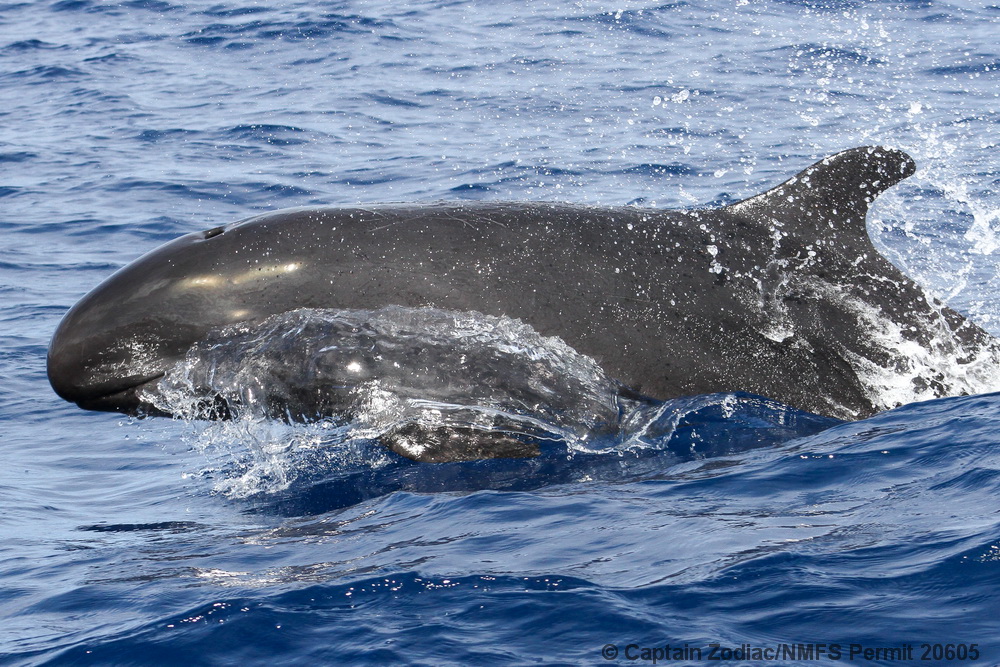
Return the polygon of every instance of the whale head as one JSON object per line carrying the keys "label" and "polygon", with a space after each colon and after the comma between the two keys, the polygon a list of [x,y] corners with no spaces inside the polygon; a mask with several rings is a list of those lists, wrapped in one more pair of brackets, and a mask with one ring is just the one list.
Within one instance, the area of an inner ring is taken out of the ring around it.
{"label": "whale head", "polygon": [[162,377],[169,365],[174,362],[220,318],[217,290],[212,288],[212,271],[200,270],[201,283],[185,274],[185,265],[196,266],[205,253],[199,246],[219,235],[219,229],[185,235],[155,250],[115,273],[77,303],[61,321],[49,346],[47,368],[50,383],[58,395],[87,409],[133,411],[140,407],[138,390]]}
{"label": "whale head", "polygon": [[[306,288],[310,280],[301,270],[309,263],[290,236],[259,234],[261,225],[243,226],[258,219],[252,218],[239,224],[188,234],[159,247],[116,272],[77,303],[59,324],[49,347],[47,365],[49,381],[58,395],[87,409],[133,412],[149,410],[139,398],[140,390],[162,377],[198,340],[203,340],[210,330],[237,322],[260,319],[295,307],[314,307],[311,297],[317,290]],[[287,212],[278,215],[260,216],[280,225]]]}

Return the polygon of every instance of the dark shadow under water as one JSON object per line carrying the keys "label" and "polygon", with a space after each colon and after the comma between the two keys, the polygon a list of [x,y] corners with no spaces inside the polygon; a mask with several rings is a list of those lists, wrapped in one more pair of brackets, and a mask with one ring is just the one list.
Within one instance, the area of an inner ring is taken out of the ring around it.
{"label": "dark shadow under water", "polygon": [[388,451],[375,439],[356,439],[337,443],[333,439],[319,448],[291,454],[294,478],[286,488],[252,493],[246,497],[247,511],[286,516],[316,515],[348,507],[399,491],[422,493],[468,493],[485,490],[526,491],[557,485],[590,481],[627,482],[664,478],[676,473],[678,464],[699,461],[728,468],[737,462],[725,458],[812,435],[844,422],[794,409],[770,400],[748,394],[720,394],[691,397],[642,407],[657,414],[647,425],[646,436],[624,442],[610,437],[589,444],[590,449],[582,449],[557,438],[543,443],[538,457],[438,463],[419,463]]}

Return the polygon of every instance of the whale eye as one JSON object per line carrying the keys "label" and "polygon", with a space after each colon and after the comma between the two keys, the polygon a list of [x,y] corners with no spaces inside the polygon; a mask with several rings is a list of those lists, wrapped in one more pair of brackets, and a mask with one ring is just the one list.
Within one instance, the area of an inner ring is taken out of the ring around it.
{"label": "whale eye", "polygon": [[203,234],[203,239],[206,240],[213,238],[216,236],[220,235],[225,231],[225,227],[221,226],[205,231]]}

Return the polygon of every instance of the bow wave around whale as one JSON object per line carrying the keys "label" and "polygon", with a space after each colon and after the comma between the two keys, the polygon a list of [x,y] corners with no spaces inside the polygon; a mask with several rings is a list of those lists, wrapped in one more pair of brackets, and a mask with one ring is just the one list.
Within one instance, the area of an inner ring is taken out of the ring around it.
{"label": "bow wave around whale", "polygon": [[201,417],[229,417],[254,408],[269,418],[293,421],[363,419],[398,454],[425,461],[531,456],[553,425],[580,436],[621,427],[625,406],[700,394],[746,392],[827,417],[857,420],[904,402],[996,389],[1000,352],[995,338],[930,296],[877,252],[866,231],[867,206],[881,193],[916,171],[905,152],[864,146],[826,158],[770,191],[724,208],[681,211],[543,203],[473,202],[288,209],[181,237],[135,260],[88,294],[66,315],[49,346],[49,381],[60,396],[88,409]]}

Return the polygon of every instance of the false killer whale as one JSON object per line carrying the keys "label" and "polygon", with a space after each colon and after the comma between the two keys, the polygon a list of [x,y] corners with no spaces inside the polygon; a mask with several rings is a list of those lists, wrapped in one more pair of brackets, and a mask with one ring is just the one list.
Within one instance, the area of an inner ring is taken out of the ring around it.
{"label": "false killer whale", "polygon": [[[686,395],[740,391],[761,395],[805,411],[843,419],[861,419],[893,404],[879,393],[902,384],[926,398],[975,392],[963,374],[985,364],[997,368],[997,342],[979,327],[933,299],[876,251],[866,231],[866,212],[876,196],[915,172],[914,160],[900,150],[862,146],[825,158],[770,191],[722,208],[681,211],[532,202],[458,202],[280,210],[178,238],[146,254],[108,278],[69,311],[55,333],[48,352],[48,378],[58,395],[86,409],[157,413],[146,396],[192,346],[220,327],[304,308],[362,311],[394,306],[474,312],[519,320],[544,336],[559,338],[637,394],[663,400]],[[517,448],[480,446],[473,453],[441,454],[426,460],[517,455]]]}

